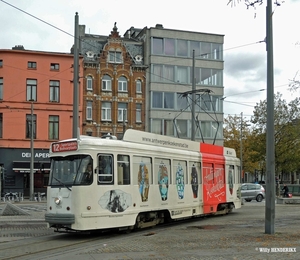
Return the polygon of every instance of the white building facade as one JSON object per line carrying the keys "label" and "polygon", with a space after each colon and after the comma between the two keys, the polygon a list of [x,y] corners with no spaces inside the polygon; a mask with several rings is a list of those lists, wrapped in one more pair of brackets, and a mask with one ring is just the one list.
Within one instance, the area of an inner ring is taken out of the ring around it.
{"label": "white building facade", "polygon": [[[156,27],[140,29],[131,28],[125,33],[131,37],[144,42],[144,64],[148,66],[146,77],[146,94],[147,98],[146,107],[146,131],[154,133],[183,138],[187,139],[191,139],[192,135],[192,119],[195,118],[195,140],[222,145],[223,141],[223,103],[222,98],[224,93],[223,78],[223,70],[224,66],[223,55],[223,48],[224,36],[213,34],[166,29],[161,25],[156,25]],[[191,94],[193,83],[193,77],[195,80],[194,86],[195,92],[195,97]],[[192,105],[193,100],[195,104],[194,109]],[[191,115],[194,110],[194,116]]]}

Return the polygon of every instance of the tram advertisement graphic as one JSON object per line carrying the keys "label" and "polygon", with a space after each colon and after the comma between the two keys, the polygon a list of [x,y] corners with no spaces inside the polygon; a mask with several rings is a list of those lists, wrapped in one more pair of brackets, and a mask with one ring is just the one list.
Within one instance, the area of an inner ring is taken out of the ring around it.
{"label": "tram advertisement graphic", "polygon": [[225,176],[224,165],[221,165],[209,163],[204,163],[203,166],[203,196],[204,204],[208,205],[208,204],[212,205],[213,204],[217,205],[221,202],[225,202],[226,200],[226,193]]}
{"label": "tram advertisement graphic", "polygon": [[132,203],[132,199],[131,195],[121,190],[115,189],[117,190],[112,190],[105,192],[103,196],[100,199],[98,203],[103,209],[107,209],[111,212],[113,213],[117,213],[125,211]]}
{"label": "tram advertisement graphic", "polygon": [[138,179],[139,188],[139,192],[141,196],[141,198],[143,202],[148,201],[149,187],[149,175],[147,166],[142,162],[141,162],[139,166]]}
{"label": "tram advertisement graphic", "polygon": [[165,164],[162,162],[159,166],[158,177],[159,191],[160,189],[161,198],[163,201],[167,200],[168,192],[168,170]]}
{"label": "tram advertisement graphic", "polygon": [[191,183],[193,195],[193,198],[198,198],[198,175],[196,167],[193,164],[191,175]]}
{"label": "tram advertisement graphic", "polygon": [[184,197],[184,172],[182,167],[179,162],[177,166],[176,177],[176,185],[178,194],[178,198],[181,199],[185,198]]}

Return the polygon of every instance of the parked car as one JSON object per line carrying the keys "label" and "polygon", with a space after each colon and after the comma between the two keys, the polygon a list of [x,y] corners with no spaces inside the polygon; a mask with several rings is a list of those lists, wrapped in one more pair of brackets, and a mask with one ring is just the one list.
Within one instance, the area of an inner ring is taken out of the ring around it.
{"label": "parked car", "polygon": [[265,197],[265,191],[264,187],[260,184],[248,183],[243,183],[241,187],[241,193],[242,199],[245,199],[245,201],[250,202],[250,201],[255,199],[257,202],[261,202]]}

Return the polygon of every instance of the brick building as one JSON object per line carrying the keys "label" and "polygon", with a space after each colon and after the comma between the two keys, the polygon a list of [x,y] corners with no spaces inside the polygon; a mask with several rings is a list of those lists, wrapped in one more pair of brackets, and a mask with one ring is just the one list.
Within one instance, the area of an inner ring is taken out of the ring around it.
{"label": "brick building", "polygon": [[[16,192],[24,192],[26,196],[29,194],[31,149],[31,132],[33,129],[34,165],[35,191],[45,191],[45,187],[48,182],[48,176],[50,164],[49,155],[49,148],[51,143],[55,141],[72,137],[73,99],[73,55],[70,54],[25,50],[23,46],[15,46],[12,50],[4,49],[0,50],[0,166],[4,167],[5,178],[2,184],[2,189],[5,193],[9,191]],[[82,102],[79,106],[79,120],[81,125],[82,115]],[[80,70],[80,75],[83,75],[83,67],[81,61]],[[80,96],[82,100],[82,90]]]}
{"label": "brick building", "polygon": [[80,25],[80,52],[84,57],[84,71],[83,98],[83,134],[94,136],[101,136],[109,133],[122,139],[124,129],[131,128],[143,131],[145,130],[145,75],[146,67],[143,62],[143,42],[121,37],[115,24],[109,36],[104,36],[85,34],[85,25]]}

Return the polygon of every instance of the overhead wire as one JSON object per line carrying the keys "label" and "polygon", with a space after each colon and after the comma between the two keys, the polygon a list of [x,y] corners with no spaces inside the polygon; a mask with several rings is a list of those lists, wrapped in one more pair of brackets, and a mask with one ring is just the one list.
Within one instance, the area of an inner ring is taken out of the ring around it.
{"label": "overhead wire", "polygon": [[[74,35],[69,33],[50,23],[45,21],[44,20],[21,9],[3,0],[0,0],[2,2],[30,16],[58,30],[70,36],[75,39],[75,37]],[[226,51],[230,50],[244,47],[260,43],[262,42],[260,41],[256,42],[254,42],[238,46],[233,47],[223,50],[219,51],[223,53]],[[159,75],[149,72],[150,74],[161,78],[164,80],[170,81],[170,83],[174,83],[176,85],[188,85],[186,84],[181,84],[177,82],[167,79],[169,78],[162,77]],[[199,55],[196,56],[196,58],[200,58],[205,56],[208,55],[212,54],[212,52],[207,52],[209,53],[203,53]],[[164,63],[165,64],[170,64],[177,60],[181,60],[178,58],[179,59],[174,58],[176,59],[172,59],[172,61]],[[97,48],[97,46],[93,45],[89,42],[85,42],[87,44],[91,46],[92,47]],[[78,41],[84,42],[84,40],[79,37]]]}
{"label": "overhead wire", "polygon": [[[38,20],[39,21],[60,31],[70,36],[75,39],[74,35],[56,26],[34,15],[29,13],[24,10],[13,5],[3,0],[0,0],[2,2],[31,17]],[[169,83],[172,83],[176,85],[180,85],[190,87],[192,87],[186,83],[181,83],[170,80],[169,78],[163,77],[160,75],[154,74],[156,73],[149,72],[149,74],[160,78],[164,81],[169,81]],[[265,41],[256,41],[258,42],[254,42],[233,47],[221,50],[220,52],[224,53],[226,51],[232,50],[234,49],[246,47],[252,45],[253,45],[264,42]],[[202,58],[202,57],[213,53],[211,52],[209,53],[205,53],[195,56],[198,58]],[[170,64],[177,60],[181,60],[179,59],[173,58],[172,61],[164,63],[165,65]],[[85,44],[87,44],[91,46],[92,47],[97,48],[97,46],[93,45],[89,42],[85,42]],[[84,40],[79,37],[79,41],[83,42]],[[225,100],[225,102],[231,102],[226,100]]]}

